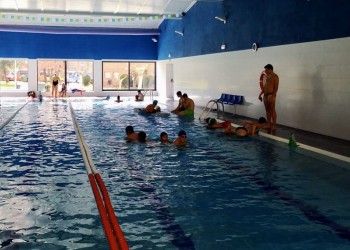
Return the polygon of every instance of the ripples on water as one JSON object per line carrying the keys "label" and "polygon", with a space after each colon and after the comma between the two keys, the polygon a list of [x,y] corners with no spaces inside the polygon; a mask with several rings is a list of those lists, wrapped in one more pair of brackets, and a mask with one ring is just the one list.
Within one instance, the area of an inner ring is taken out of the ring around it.
{"label": "ripples on water", "polygon": [[44,103],[40,104],[34,103],[28,103],[13,120],[1,131],[0,152],[1,163],[0,170],[0,194],[1,198],[0,209],[0,237],[2,246],[11,245],[18,246],[22,249],[76,249],[81,248],[106,249],[107,246],[96,207],[83,163],[70,116],[67,110],[67,105],[63,103]]}
{"label": "ripples on water", "polygon": [[[349,244],[346,238],[339,237],[342,226],[346,229],[350,226],[348,211],[350,205],[343,203],[349,199],[349,173],[335,166],[290,150],[283,145],[279,145],[253,138],[238,138],[224,135],[217,131],[207,130],[197,119],[183,119],[172,115],[168,118],[139,115],[133,112],[133,105],[129,103],[91,102],[73,102],[85,139],[91,150],[93,159],[105,182],[121,226],[132,249],[314,249],[318,248],[341,249]],[[20,245],[42,249],[47,246],[51,249],[74,248],[106,249],[106,243],[97,213],[66,104],[59,102],[47,105],[30,105],[7,127],[1,132],[2,163],[0,171],[1,197],[0,209],[1,239],[25,240]],[[178,148],[171,145],[160,145],[158,138],[162,131],[168,132],[170,138],[174,140],[180,128],[186,130],[190,142],[188,146]],[[145,130],[150,141],[146,144],[124,142],[126,125],[134,125],[137,131]]]}
{"label": "ripples on water", "polygon": [[[109,106],[105,108],[100,106],[95,109],[78,112],[78,121],[84,125],[84,134],[92,150],[95,163],[103,173],[119,216],[124,232],[134,249],[156,249],[158,244],[162,244],[164,249],[192,249],[173,241],[177,237],[187,244],[193,243],[197,249],[233,249],[280,249],[280,245],[288,244],[292,248],[330,246],[337,245],[341,247],[348,244],[340,239],[335,225],[330,221],[323,221],[323,212],[332,219],[336,213],[343,218],[335,223],[346,226],[350,225],[347,213],[348,205],[338,208],[342,201],[348,199],[348,192],[338,190],[328,182],[324,182],[317,173],[332,168],[339,183],[347,183],[349,177],[339,178],[343,170],[318,160],[308,158],[300,154],[296,155],[283,145],[267,143],[254,138],[238,138],[226,136],[215,131],[203,129],[203,124],[194,119],[183,119],[173,116],[166,118],[139,115],[132,112],[129,106]],[[182,148],[158,145],[159,132],[166,131],[173,140],[180,129],[186,129],[190,142],[189,146]],[[150,140],[147,145],[135,143],[125,143],[124,138],[126,125],[133,125],[137,131],[144,130]],[[327,196],[310,190],[318,189],[312,186],[326,189],[337,196],[337,204]],[[325,227],[335,232],[332,236],[319,225],[325,223]],[[304,164],[307,160],[318,168],[311,170],[309,166]],[[329,207],[337,207],[337,212],[328,214]],[[319,242],[309,242],[310,237],[317,238]],[[306,217],[304,213],[313,213],[314,218]],[[100,127],[99,131],[88,133],[95,127]]]}

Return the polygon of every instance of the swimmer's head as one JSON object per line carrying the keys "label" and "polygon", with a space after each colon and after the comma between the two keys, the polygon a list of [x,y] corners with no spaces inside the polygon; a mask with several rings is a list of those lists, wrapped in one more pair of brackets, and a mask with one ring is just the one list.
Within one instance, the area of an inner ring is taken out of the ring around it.
{"label": "swimmer's head", "polygon": [[264,118],[266,117],[260,117],[258,121],[258,123],[262,124],[267,122],[268,121]]}
{"label": "swimmer's head", "polygon": [[205,121],[208,125],[211,118],[209,117],[205,119]]}
{"label": "swimmer's head", "polygon": [[240,137],[244,137],[247,136],[248,132],[246,128],[242,127],[237,127],[235,130],[235,132],[236,136]]}
{"label": "swimmer's head", "polygon": [[153,102],[153,105],[157,105],[158,103],[157,99],[156,101],[155,99]]}
{"label": "swimmer's head", "polygon": [[186,137],[186,132],[184,130],[180,130],[178,134],[179,137]]}
{"label": "swimmer's head", "polygon": [[209,125],[212,126],[217,123],[216,119],[213,118],[209,120]]}
{"label": "swimmer's head", "polygon": [[138,134],[138,141],[141,142],[146,142],[146,133],[144,131],[140,131]]}
{"label": "swimmer's head", "polygon": [[133,126],[129,125],[130,126],[127,126],[125,130],[127,135],[128,134],[134,133],[134,129]]}
{"label": "swimmer's head", "polygon": [[167,142],[168,140],[168,134],[165,132],[161,132],[160,137],[161,142]]}

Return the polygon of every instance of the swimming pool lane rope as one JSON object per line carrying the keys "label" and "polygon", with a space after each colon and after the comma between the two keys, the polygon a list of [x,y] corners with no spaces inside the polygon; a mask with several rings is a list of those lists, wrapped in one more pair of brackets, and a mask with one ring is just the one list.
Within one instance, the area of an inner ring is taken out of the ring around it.
{"label": "swimming pool lane rope", "polygon": [[1,130],[14,118],[17,114],[28,102],[28,101],[23,105],[11,116],[0,126],[0,130]]}
{"label": "swimming pool lane rope", "polygon": [[85,141],[80,128],[78,124],[74,110],[70,101],[69,105],[73,123],[77,136],[82,155],[88,175],[97,206],[99,211],[102,223],[107,239],[109,243],[110,249],[117,249],[124,250],[129,249],[127,242],[123,234],[111,203],[109,195],[106,187],[103,181],[92,160],[90,151],[88,146]]}

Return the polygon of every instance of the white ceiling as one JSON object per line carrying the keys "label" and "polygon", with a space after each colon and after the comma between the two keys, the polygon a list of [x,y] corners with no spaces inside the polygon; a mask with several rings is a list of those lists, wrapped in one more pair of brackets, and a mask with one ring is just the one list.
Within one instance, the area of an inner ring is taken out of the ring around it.
{"label": "white ceiling", "polygon": [[166,18],[181,18],[183,13],[185,13],[193,6],[196,1],[192,0],[0,0],[0,24],[5,25],[31,25],[54,26],[98,27],[149,29],[157,29],[161,23]]}

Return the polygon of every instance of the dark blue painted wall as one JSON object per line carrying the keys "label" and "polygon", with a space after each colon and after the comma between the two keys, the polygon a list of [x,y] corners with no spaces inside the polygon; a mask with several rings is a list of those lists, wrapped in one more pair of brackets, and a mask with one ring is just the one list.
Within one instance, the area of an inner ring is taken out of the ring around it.
{"label": "dark blue painted wall", "polygon": [[[346,37],[350,37],[350,28],[348,17],[350,10],[350,0],[228,0],[223,1],[198,1],[181,20],[166,19],[160,27],[159,43],[151,42],[152,35],[114,35],[40,34],[13,32],[0,32],[0,57],[7,58],[47,58],[80,59],[160,60],[167,59],[169,53],[174,58],[224,52],[220,49],[222,42],[227,45],[226,51],[233,51],[251,48],[253,42],[258,43],[259,47],[264,47]],[[214,16],[228,16],[226,25],[215,19]],[[184,37],[180,36],[173,31],[183,31]]]}
{"label": "dark blue painted wall", "polygon": [[[163,60],[167,58],[169,53],[175,58],[222,52],[220,48],[223,42],[227,45],[226,51],[232,51],[250,49],[253,43],[257,43],[259,47],[264,47],[340,38],[350,36],[350,26],[349,22],[350,0],[248,0],[226,0],[221,2],[198,1],[181,20],[167,20],[161,24],[158,52],[158,59]],[[215,19],[215,16],[227,16],[226,24]],[[183,30],[184,37],[177,35],[173,30]]]}
{"label": "dark blue painted wall", "polygon": [[29,58],[33,59],[40,58],[71,59],[113,59],[136,60],[157,60],[157,44],[151,41],[152,35],[102,35],[54,34],[42,34],[11,32],[0,32],[0,57],[7,58]]}

